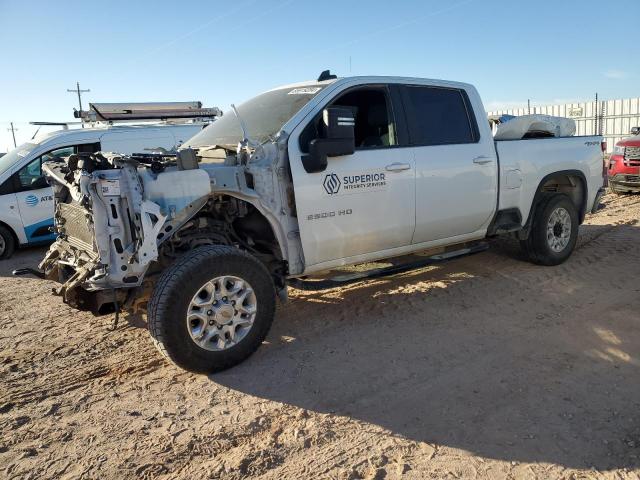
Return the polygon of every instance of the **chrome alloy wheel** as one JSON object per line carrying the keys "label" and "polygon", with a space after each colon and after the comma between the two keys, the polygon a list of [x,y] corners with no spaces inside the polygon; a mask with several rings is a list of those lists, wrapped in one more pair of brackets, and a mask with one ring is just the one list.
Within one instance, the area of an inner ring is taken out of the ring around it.
{"label": "chrome alloy wheel", "polygon": [[187,327],[192,340],[201,348],[211,351],[220,351],[228,349],[240,342],[248,334],[252,327],[257,313],[257,299],[254,291],[249,283],[240,278],[232,276],[221,276],[213,279],[204,284],[197,292],[192,299],[187,310]]}
{"label": "chrome alloy wheel", "polygon": [[547,226],[547,241],[549,246],[554,252],[558,253],[565,249],[569,243],[571,238],[572,221],[568,211],[564,207],[559,207],[551,212]]}

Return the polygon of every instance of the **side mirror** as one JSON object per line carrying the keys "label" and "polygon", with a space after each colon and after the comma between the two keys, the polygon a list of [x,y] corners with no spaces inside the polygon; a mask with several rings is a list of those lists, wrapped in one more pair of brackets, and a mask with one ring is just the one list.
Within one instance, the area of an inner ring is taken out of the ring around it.
{"label": "side mirror", "polygon": [[355,153],[355,140],[354,131],[355,121],[353,113],[351,109],[343,107],[329,107],[323,110],[322,121],[324,126],[325,134],[322,138],[318,138],[311,141],[309,145],[309,154],[302,157],[302,162],[305,169],[308,173],[312,173],[324,171],[327,167],[327,157],[349,155]]}
{"label": "side mirror", "polygon": [[631,134],[634,135],[639,135],[640,133],[640,127],[632,127],[631,130]]}

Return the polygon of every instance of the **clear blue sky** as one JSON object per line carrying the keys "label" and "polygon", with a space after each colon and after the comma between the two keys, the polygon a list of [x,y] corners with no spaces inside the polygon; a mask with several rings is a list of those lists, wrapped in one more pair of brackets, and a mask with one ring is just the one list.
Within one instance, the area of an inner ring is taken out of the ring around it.
{"label": "clear blue sky", "polygon": [[326,67],[341,76],[372,74],[404,75],[467,81],[477,85],[488,109],[525,103],[529,97],[534,103],[591,99],[596,91],[604,98],[640,97],[640,61],[630,28],[640,20],[640,0],[535,1],[491,0],[414,1],[282,0],[80,1],[0,0],[0,42],[2,46],[0,80],[0,152],[12,146],[7,122],[16,121],[18,142],[26,141],[36,130],[26,122],[34,120],[58,121],[71,120],[76,98],[65,90],[80,81],[81,87],[92,89],[83,99],[96,102],[201,100],[208,106],[227,107],[275,85],[315,78]]}

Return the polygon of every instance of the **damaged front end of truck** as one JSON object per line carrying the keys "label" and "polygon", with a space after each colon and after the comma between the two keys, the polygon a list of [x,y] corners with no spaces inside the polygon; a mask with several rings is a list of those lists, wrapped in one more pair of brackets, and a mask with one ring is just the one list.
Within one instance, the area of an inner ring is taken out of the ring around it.
{"label": "damaged front end of truck", "polygon": [[56,240],[39,266],[45,277],[62,284],[53,291],[72,307],[102,315],[118,309],[134,312],[143,312],[157,276],[182,254],[203,245],[231,245],[251,253],[268,266],[278,287],[283,291],[287,265],[283,227],[288,217],[286,192],[280,192],[279,164],[286,160],[286,141],[276,141],[254,148],[239,146],[236,153],[228,148],[210,147],[200,151],[187,148],[174,156],[145,154],[128,156],[107,153],[72,155],[62,162],[44,164],[43,170],[54,190]]}
{"label": "damaged front end of truck", "polygon": [[286,279],[301,274],[305,269],[289,161],[287,123],[333,80],[315,82],[283,87],[265,92],[232,109],[186,142],[176,154],[137,154],[126,156],[115,153],[77,154],[59,162],[44,164],[43,170],[54,190],[56,240],[39,266],[45,276],[62,284],[53,291],[75,308],[101,314],[115,311],[144,312],[161,276],[199,247],[218,245],[240,250],[266,267],[277,293],[286,297]]}

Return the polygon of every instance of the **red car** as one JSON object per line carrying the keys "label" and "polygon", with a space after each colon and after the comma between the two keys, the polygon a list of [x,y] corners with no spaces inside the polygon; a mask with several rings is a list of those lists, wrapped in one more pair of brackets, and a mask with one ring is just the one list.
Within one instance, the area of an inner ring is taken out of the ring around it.
{"label": "red car", "polygon": [[640,192],[640,127],[634,127],[630,132],[634,135],[617,143],[609,160],[608,177],[609,188],[613,193],[620,194],[631,192]]}

